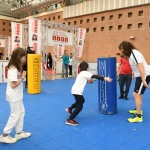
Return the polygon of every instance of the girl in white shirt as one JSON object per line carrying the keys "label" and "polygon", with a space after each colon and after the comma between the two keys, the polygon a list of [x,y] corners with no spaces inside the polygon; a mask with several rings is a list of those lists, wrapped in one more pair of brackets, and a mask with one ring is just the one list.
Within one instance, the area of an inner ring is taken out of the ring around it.
{"label": "girl in white shirt", "polygon": [[82,111],[84,100],[85,102],[83,95],[82,96],[84,88],[88,80],[91,80],[91,78],[95,78],[101,80],[105,80],[109,82],[113,81],[112,80],[111,78],[107,77],[100,76],[98,75],[94,75],[91,73],[87,71],[88,67],[88,63],[84,61],[82,62],[81,62],[79,66],[80,68],[80,73],[79,73],[73,86],[71,91],[73,96],[74,96],[75,100],[75,103],[71,105],[71,107],[65,109],[70,115],[69,119],[66,122],[67,125],[71,125],[75,126],[79,124],[78,122],[73,119],[81,112],[81,109]]}
{"label": "girl in white shirt", "polygon": [[[11,58],[8,64],[8,75],[7,84],[6,95],[6,99],[9,103],[11,112],[9,118],[5,127],[3,131],[3,133],[0,137],[0,142],[7,143],[15,143],[17,140],[31,136],[31,133],[27,132],[23,132],[23,128],[25,111],[22,99],[23,99],[23,83],[22,83],[26,75],[26,71],[22,71],[22,66],[26,61],[26,57],[27,53],[26,50],[25,50],[21,48],[15,48],[12,53]],[[13,138],[9,135],[14,128],[15,128],[16,132],[15,138]]]}

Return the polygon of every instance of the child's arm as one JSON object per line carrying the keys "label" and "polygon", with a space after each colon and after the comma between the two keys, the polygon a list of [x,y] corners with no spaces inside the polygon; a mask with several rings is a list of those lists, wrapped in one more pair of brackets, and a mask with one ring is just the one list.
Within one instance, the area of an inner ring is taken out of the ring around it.
{"label": "child's arm", "polygon": [[112,79],[108,77],[105,77],[97,75],[92,75],[91,79],[92,78],[95,78],[101,80],[106,80],[108,82],[112,82]]}
{"label": "child's arm", "polygon": [[12,89],[16,88],[24,79],[26,75],[26,71],[23,71],[22,74],[21,78],[17,81],[11,81],[11,85],[10,85]]}

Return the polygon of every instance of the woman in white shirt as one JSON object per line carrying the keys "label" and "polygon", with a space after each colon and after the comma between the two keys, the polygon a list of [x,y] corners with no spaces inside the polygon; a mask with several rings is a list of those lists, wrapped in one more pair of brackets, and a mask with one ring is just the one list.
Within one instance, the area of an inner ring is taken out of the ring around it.
{"label": "woman in white shirt", "polygon": [[144,57],[133,45],[133,44],[127,41],[123,41],[119,46],[119,49],[122,54],[128,59],[135,77],[136,77],[135,87],[134,90],[133,94],[135,101],[136,109],[132,110],[129,110],[129,113],[134,114],[136,115],[133,118],[129,118],[128,121],[131,122],[141,122],[143,121],[142,112],[141,107],[142,109],[142,94],[144,94],[146,88],[149,88],[148,84],[150,81],[150,68],[146,62],[146,61]]}

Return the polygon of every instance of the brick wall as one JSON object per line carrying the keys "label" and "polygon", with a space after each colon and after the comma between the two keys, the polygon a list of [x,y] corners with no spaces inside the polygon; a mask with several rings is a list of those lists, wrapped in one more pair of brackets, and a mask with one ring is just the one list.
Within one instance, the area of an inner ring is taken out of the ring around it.
{"label": "brick wall", "polygon": [[[63,13],[59,12],[40,17],[39,18],[39,19],[52,21],[64,23],[68,25],[76,26],[78,27],[87,29],[83,52],[83,56],[80,60],[85,60],[91,62],[96,62],[98,57],[116,56],[116,54],[118,51],[118,46],[122,41],[126,40],[131,42],[142,52],[146,59],[149,64],[150,64],[150,11],[149,7],[150,5],[145,5],[141,6],[133,7],[128,8],[102,12],[88,15],[80,16],[72,18],[63,19]],[[0,20],[0,26],[2,26],[0,29],[0,34],[6,35],[10,35],[10,28],[9,21],[6,21],[6,25],[3,25],[4,20]],[[130,35],[135,37],[135,39],[130,39]],[[69,51],[70,53],[71,49],[70,47],[66,47]],[[26,20],[21,22],[23,23],[27,23],[28,21]],[[49,47],[49,51],[53,51],[51,47]],[[5,26],[5,31],[6,32],[2,31]]]}

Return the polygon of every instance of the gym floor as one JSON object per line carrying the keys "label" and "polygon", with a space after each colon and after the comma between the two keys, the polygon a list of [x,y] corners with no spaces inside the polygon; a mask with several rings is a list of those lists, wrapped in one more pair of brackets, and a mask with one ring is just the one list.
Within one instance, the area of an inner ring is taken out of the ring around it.
{"label": "gym floor", "polygon": [[[150,150],[150,117],[149,113],[150,103],[150,89],[147,89],[143,97],[143,113],[144,121],[141,123],[131,123],[127,122],[127,118],[132,117],[132,115],[128,113],[128,110],[135,108],[134,99],[132,93],[134,86],[134,79],[130,89],[129,100],[117,99],[118,112],[112,115],[108,115],[100,114],[98,108],[98,82],[94,80],[93,84],[88,83],[85,89],[84,93],[85,101],[83,111],[74,119],[81,124],[77,126],[69,126],[65,124],[66,120],[70,115],[64,110],[74,102],[74,98],[71,94],[71,88],[75,80],[74,78],[68,79],[60,80],[60,79],[48,81],[42,81],[41,85],[41,89],[42,89],[40,94],[28,94],[26,89],[24,89],[24,103],[26,112],[24,126],[24,131],[28,131],[32,133],[31,137],[26,139],[22,139],[18,141],[14,144],[6,144],[0,143],[0,149],[3,150],[132,150]],[[5,99],[6,85],[5,83],[0,85],[0,89],[1,93],[0,98],[0,132],[1,134],[6,123],[9,116],[10,111],[8,103]],[[117,96],[119,96],[119,92],[118,83],[117,84]],[[15,131],[11,132],[11,136],[15,136]]]}

